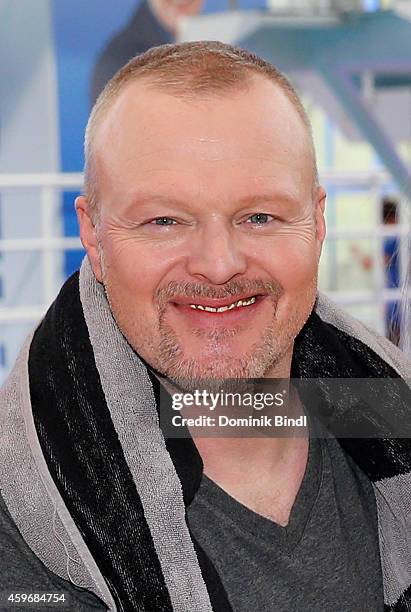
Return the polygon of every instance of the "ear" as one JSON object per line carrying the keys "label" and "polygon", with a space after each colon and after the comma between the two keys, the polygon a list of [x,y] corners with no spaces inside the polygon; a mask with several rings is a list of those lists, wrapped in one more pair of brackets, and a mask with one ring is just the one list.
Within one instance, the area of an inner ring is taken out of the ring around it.
{"label": "ear", "polygon": [[75,201],[75,205],[80,231],[80,239],[87,253],[92,269],[97,280],[102,284],[102,273],[100,261],[100,252],[97,234],[97,230],[90,216],[88,199],[84,196],[78,196]]}
{"label": "ear", "polygon": [[322,247],[326,234],[325,212],[326,194],[325,190],[322,186],[318,186],[316,190],[315,198],[314,202],[315,208],[316,232],[316,236],[318,259],[320,256],[322,251]]}

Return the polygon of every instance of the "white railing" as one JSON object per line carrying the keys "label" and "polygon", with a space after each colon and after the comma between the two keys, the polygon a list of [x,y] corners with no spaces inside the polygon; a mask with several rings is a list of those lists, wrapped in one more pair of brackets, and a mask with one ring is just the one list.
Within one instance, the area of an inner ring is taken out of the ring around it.
{"label": "white railing", "polygon": [[54,224],[56,212],[56,208],[60,203],[56,197],[61,191],[69,189],[81,190],[83,183],[83,173],[35,173],[31,174],[0,174],[0,192],[6,190],[7,192],[30,188],[38,190],[41,210],[41,236],[37,238],[0,239],[0,252],[13,252],[40,251],[42,255],[43,305],[34,307],[28,305],[4,308],[0,308],[0,324],[36,321],[42,316],[54,299],[58,288],[54,276],[54,255],[56,251],[60,252],[82,248],[79,238],[59,237],[54,236]]}
{"label": "white railing", "polygon": [[19,173],[0,174],[0,190],[5,188],[12,189],[18,189],[24,187],[52,188],[65,189],[74,189],[81,188],[83,184],[83,177],[82,173],[29,173],[25,174]]}

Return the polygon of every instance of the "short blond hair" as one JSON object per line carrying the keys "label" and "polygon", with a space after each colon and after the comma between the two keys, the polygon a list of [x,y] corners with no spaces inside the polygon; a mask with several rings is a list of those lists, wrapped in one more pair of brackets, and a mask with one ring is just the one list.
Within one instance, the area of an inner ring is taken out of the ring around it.
{"label": "short blond hair", "polygon": [[139,80],[167,94],[187,99],[209,95],[222,95],[231,91],[248,90],[254,75],[264,76],[279,86],[291,102],[307,129],[312,149],[314,184],[319,183],[310,121],[296,91],[287,78],[275,66],[256,55],[244,49],[216,41],[198,41],[175,44],[170,44],[154,47],[144,53],[133,58],[112,77],[99,96],[91,112],[86,129],[84,146],[85,150],[84,192],[89,202],[89,211],[93,220],[98,218],[98,185],[95,158],[93,147],[96,133],[99,125],[116,98],[128,83]]}

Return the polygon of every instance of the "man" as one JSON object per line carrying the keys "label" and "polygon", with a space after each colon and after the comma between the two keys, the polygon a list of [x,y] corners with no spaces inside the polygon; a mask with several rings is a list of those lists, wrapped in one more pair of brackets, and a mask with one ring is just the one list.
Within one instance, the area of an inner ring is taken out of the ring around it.
{"label": "man", "polygon": [[[3,502],[3,564],[14,566],[1,574],[2,593],[37,589],[63,594],[74,609],[213,611],[322,610],[406,610],[410,602],[410,440],[390,438],[377,406],[347,408],[345,398],[317,398],[332,433],[338,424],[372,425],[374,439],[325,439],[303,436],[215,437],[190,436],[190,423],[181,439],[164,436],[158,414],[169,409],[167,389],[194,389],[199,380],[210,379],[217,387],[227,379],[368,379],[373,390],[379,379],[400,381],[410,375],[410,365],[399,350],[352,319],[317,292],[318,263],[325,234],[324,214],[325,192],[318,182],[308,117],[290,84],[273,66],[246,51],[216,42],[196,42],[155,48],[127,64],[108,85],[93,110],[86,132],[85,194],[76,200],[82,242],[88,254],[79,273],[69,279],[33,336],[29,338],[2,393],[1,483]],[[394,395],[383,384],[378,392],[409,436],[409,387]]]}

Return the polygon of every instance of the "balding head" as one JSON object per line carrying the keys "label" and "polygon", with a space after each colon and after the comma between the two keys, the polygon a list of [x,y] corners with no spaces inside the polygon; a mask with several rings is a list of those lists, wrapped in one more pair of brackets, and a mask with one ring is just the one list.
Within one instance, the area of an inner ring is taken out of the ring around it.
{"label": "balding head", "polygon": [[271,64],[246,50],[213,41],[201,41],[155,47],[129,61],[109,82],[99,97],[91,113],[86,130],[85,145],[85,194],[88,200],[90,214],[93,219],[97,219],[99,197],[99,176],[97,159],[98,155],[96,144],[98,132],[109,112],[120,95],[130,84],[135,83],[134,92],[140,84],[142,90],[149,88],[189,102],[229,96],[248,91],[257,77],[264,77],[276,85],[285,95],[304,126],[307,142],[312,160],[313,186],[317,185],[318,177],[310,123],[298,96],[287,78]]}

